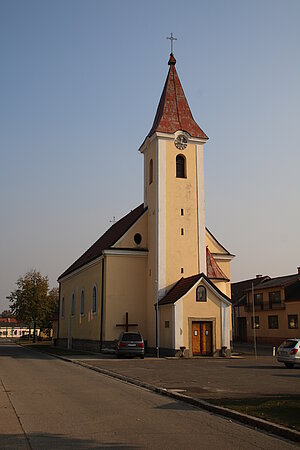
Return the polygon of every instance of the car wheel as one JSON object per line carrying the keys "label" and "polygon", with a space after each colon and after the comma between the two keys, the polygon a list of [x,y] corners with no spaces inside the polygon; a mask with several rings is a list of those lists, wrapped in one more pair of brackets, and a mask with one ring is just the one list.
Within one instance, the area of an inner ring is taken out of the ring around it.
{"label": "car wheel", "polygon": [[287,368],[292,368],[295,366],[293,365],[295,364],[286,362],[284,363]]}

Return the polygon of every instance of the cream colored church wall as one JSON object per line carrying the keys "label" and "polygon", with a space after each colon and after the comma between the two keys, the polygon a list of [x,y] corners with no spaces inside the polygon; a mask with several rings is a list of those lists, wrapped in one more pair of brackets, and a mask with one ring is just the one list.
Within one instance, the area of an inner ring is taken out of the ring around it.
{"label": "cream colored church wall", "polygon": [[[125,234],[113,247],[116,248],[131,248],[142,249],[148,247],[148,221],[147,212],[145,212],[140,218]],[[141,235],[142,239],[140,244],[135,244],[134,237],[137,232]]]}
{"label": "cream colored church wall", "polygon": [[[63,296],[65,300],[65,313],[63,319],[60,309],[59,338],[68,338],[68,322],[70,316],[70,337],[78,339],[100,340],[100,324],[101,302],[102,264],[99,260],[98,262],[80,271],[61,282],[61,293],[60,306],[62,303]],[[92,292],[95,285],[97,292],[97,309],[96,313],[92,313]],[[84,289],[85,306],[83,315],[80,314],[81,293]],[[75,313],[73,317],[71,314],[71,301],[73,292],[75,295]]]}
{"label": "cream colored church wall", "polygon": [[221,350],[221,303],[214,293],[207,289],[207,302],[196,302],[196,286],[184,297],[183,308],[183,345],[187,348],[189,348],[189,335],[190,331],[188,328],[188,319],[191,318],[196,321],[204,320],[215,319],[216,328],[213,332],[216,338],[216,348]]}
{"label": "cream colored church wall", "polygon": [[206,233],[206,244],[208,247],[211,253],[214,253],[225,254],[224,250],[213,238],[207,230]]}
{"label": "cream colored church wall", "polygon": [[105,306],[106,320],[104,326],[104,333],[103,340],[110,341],[118,338],[121,331],[125,331],[125,327],[116,327],[117,323],[121,324],[125,323],[125,317],[127,311],[128,313],[129,323],[137,323],[138,327],[130,327],[131,332],[139,330],[143,335],[145,339],[147,338],[146,321],[146,305],[145,301],[146,293],[146,284],[147,256],[136,255],[132,256],[128,255],[106,255],[105,261],[106,279]]}
{"label": "cream colored church wall", "polygon": [[[160,347],[162,348],[166,348],[170,349],[173,348],[173,305],[160,306],[159,311],[160,333]],[[169,327],[165,326],[169,324]],[[168,324],[165,323],[168,322]]]}
{"label": "cream colored church wall", "polygon": [[[166,146],[166,251],[167,255],[166,266],[166,283],[169,287],[182,276],[187,277],[198,273],[198,226],[197,203],[196,152],[195,145],[188,145],[184,151],[180,152],[175,146],[173,141],[167,141]],[[186,178],[176,178],[176,155],[182,154],[186,159]],[[181,209],[183,209],[183,215],[181,215]],[[183,228],[183,235],[180,233]],[[180,271],[183,267],[183,273]]]}
{"label": "cream colored church wall", "polygon": [[[231,298],[231,287],[230,282],[218,280],[214,280],[214,283],[218,289],[222,292],[229,298]],[[229,325],[230,329],[230,340],[232,340],[232,321],[231,319]],[[230,311],[229,312],[229,317],[231,318],[232,316],[232,306],[229,306]],[[225,263],[229,264],[231,263],[227,262]]]}
{"label": "cream colored church wall", "polygon": [[231,298],[231,289],[230,282],[225,281],[221,280],[213,280],[214,283],[218,289],[222,292],[229,298]]}
{"label": "cream colored church wall", "polygon": [[[147,322],[147,339],[149,347],[155,347],[156,343],[156,318],[154,305],[156,301],[156,225],[157,227],[156,216],[157,211],[156,207],[157,185],[156,171],[157,159],[157,142],[155,138],[150,144],[144,154],[145,174],[145,200],[148,207],[148,261],[146,278],[147,288],[147,302],[146,306]],[[149,172],[150,162],[151,158],[153,162],[153,180],[151,184],[149,182]]]}
{"label": "cream colored church wall", "polygon": [[214,256],[215,259],[217,263],[221,270],[222,270],[229,280],[231,279],[231,272],[230,261],[223,260],[219,260],[218,257]]}

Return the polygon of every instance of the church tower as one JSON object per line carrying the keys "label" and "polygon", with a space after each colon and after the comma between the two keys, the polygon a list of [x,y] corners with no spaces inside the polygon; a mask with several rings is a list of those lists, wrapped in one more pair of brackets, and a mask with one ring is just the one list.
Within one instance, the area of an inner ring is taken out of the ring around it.
{"label": "church tower", "polygon": [[159,301],[181,277],[188,277],[202,273],[206,275],[205,202],[204,189],[203,146],[208,139],[206,135],[194,120],[176,70],[176,60],[172,52],[168,62],[169,70],[151,130],[140,148],[140,152],[144,154],[144,203],[148,210],[148,325],[149,329],[155,328],[155,319],[153,309],[153,303]]}

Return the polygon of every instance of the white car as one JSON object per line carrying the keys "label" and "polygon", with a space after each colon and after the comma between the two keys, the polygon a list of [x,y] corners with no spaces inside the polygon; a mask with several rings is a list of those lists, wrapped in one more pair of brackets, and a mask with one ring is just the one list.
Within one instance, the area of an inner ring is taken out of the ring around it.
{"label": "white car", "polygon": [[288,339],[283,342],[279,347],[277,351],[277,358],[278,362],[283,362],[287,368],[293,368],[295,364],[300,364],[300,339],[296,338],[294,339]]}

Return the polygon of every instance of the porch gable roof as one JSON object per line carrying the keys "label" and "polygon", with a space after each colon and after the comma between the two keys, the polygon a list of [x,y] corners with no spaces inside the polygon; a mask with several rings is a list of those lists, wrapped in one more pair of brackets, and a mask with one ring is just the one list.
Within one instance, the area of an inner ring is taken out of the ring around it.
{"label": "porch gable roof", "polygon": [[181,298],[191,290],[195,285],[198,282],[202,279],[205,283],[209,287],[216,292],[217,295],[223,299],[226,304],[231,303],[231,299],[228,297],[213,283],[210,280],[204,273],[200,273],[186,278],[182,277],[178,281],[157,304],[160,306],[171,304],[174,304]]}

